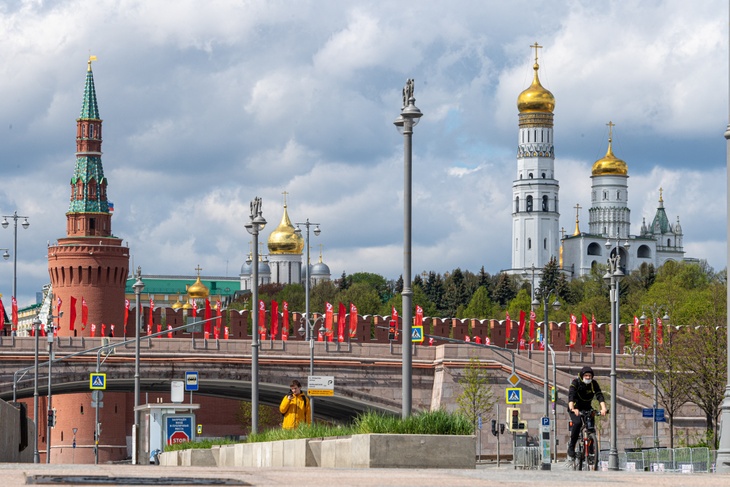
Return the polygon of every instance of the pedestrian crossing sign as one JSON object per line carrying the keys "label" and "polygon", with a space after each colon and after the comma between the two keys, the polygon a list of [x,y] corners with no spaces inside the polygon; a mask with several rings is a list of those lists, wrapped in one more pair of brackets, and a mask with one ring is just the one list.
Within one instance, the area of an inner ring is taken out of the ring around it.
{"label": "pedestrian crossing sign", "polygon": [[412,331],[412,343],[422,343],[424,339],[424,335],[423,326],[413,326]]}
{"label": "pedestrian crossing sign", "polygon": [[522,388],[506,388],[506,404],[522,404]]}
{"label": "pedestrian crossing sign", "polygon": [[106,373],[90,373],[90,390],[106,390]]}

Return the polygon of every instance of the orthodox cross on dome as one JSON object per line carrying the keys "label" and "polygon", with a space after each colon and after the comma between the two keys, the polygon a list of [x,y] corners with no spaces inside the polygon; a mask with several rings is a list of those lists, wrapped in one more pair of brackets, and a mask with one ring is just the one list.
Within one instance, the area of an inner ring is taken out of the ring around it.
{"label": "orthodox cross on dome", "polygon": [[574,207],[576,210],[576,225],[575,229],[574,236],[580,235],[579,224],[579,211],[582,207],[578,204],[577,203]]}
{"label": "orthodox cross on dome", "polygon": [[613,141],[612,140],[612,130],[615,125],[612,121],[610,121],[606,124],[609,128],[609,142]]}
{"label": "orthodox cross on dome", "polygon": [[287,207],[287,195],[290,194],[286,191],[283,191],[282,193],[284,197],[284,207]]}
{"label": "orthodox cross on dome", "polygon": [[561,232],[561,239],[564,239],[565,238],[565,234],[566,232],[564,227],[561,227],[560,234]]}
{"label": "orthodox cross on dome", "polygon": [[534,44],[529,47],[535,49],[535,62],[537,65],[538,61],[538,49],[543,48],[543,46],[540,46],[536,41]]}
{"label": "orthodox cross on dome", "polygon": [[198,277],[200,276],[200,272],[203,270],[200,266],[199,263],[198,266],[194,269],[197,271],[197,275]]}

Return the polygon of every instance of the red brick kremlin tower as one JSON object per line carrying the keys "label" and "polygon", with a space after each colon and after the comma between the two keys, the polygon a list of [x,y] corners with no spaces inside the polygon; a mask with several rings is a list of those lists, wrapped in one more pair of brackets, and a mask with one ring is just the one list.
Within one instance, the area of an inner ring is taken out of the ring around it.
{"label": "red brick kremlin tower", "polygon": [[[101,336],[101,325],[105,324],[105,335],[110,336],[111,325],[115,325],[115,336],[121,336],[124,319],[125,286],[129,267],[129,249],[122,246],[122,240],[112,235],[110,204],[107,199],[107,180],[104,175],[101,157],[102,131],[102,121],[99,116],[92,69],[89,59],[81,113],[77,121],[75,170],[70,182],[70,202],[67,217],[67,236],[48,248],[49,272],[54,296],[52,304],[55,316],[59,297],[63,316],[60,321],[59,336],[91,336],[91,324],[96,325],[96,336]],[[82,319],[82,299],[86,302],[88,313],[87,327],[83,330]],[[70,329],[72,317],[75,317],[74,330]]]}
{"label": "red brick kremlin tower", "polygon": [[[107,199],[107,180],[104,175],[101,158],[102,124],[98,109],[91,63],[96,58],[90,57],[88,64],[81,114],[77,121],[75,170],[70,182],[70,202],[67,217],[67,236],[48,248],[48,266],[53,292],[52,311],[55,316],[60,298],[62,315],[58,336],[90,336],[92,324],[96,325],[96,337],[101,336],[104,323],[106,336],[111,335],[111,325],[115,325],[114,336],[122,336],[124,323],[125,285],[129,267],[129,249],[122,246],[122,239],[113,236],[111,225],[111,205]],[[51,463],[94,463],[94,447],[95,410],[91,407],[91,393],[54,395],[52,407],[56,410],[56,426],[51,431]],[[127,455],[125,418],[131,414],[124,393],[108,393],[103,396],[104,407],[100,410],[100,423],[104,426],[99,445],[99,463],[124,459]],[[47,445],[46,436],[49,432],[42,420],[38,427],[39,445]],[[87,327],[82,326],[82,299],[86,304],[88,311]],[[46,398],[41,398],[40,411],[47,407]],[[73,331],[70,324],[74,315],[75,321]],[[45,461],[45,455],[41,454],[41,462]]]}

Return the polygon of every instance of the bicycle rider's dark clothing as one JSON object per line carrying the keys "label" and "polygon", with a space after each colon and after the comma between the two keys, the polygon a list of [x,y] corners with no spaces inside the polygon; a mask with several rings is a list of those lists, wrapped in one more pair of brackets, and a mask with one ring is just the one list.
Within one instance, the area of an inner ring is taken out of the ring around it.
{"label": "bicycle rider's dark clothing", "polygon": [[[592,400],[595,398],[600,403],[605,402],[603,394],[597,381],[593,380],[590,384],[585,384],[581,379],[575,378],[570,385],[568,395],[568,402],[573,402],[574,408],[580,411],[592,410]],[[573,425],[571,429],[570,441],[568,447],[568,457],[575,457],[575,445],[579,437],[582,424],[582,419],[580,415],[576,415],[571,409],[569,413]]]}

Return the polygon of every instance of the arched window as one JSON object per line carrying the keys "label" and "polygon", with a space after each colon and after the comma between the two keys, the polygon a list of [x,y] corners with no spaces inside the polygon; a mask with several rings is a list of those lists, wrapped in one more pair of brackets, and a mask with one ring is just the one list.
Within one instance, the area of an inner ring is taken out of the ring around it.
{"label": "arched window", "polygon": [[546,174],[544,171],[542,174],[542,178],[545,179],[546,179]]}
{"label": "arched window", "polygon": [[531,250],[531,238],[528,238],[528,247],[527,245],[529,251],[530,248]]}
{"label": "arched window", "polygon": [[93,138],[94,128],[93,124],[92,126],[91,124],[89,127],[89,138]]}
{"label": "arched window", "polygon": [[545,194],[542,198],[542,211],[546,212],[549,211],[548,208],[548,196],[546,195]]}
{"label": "arched window", "polygon": [[651,258],[651,249],[646,245],[642,245],[638,248],[637,253],[637,257],[640,258]]}
{"label": "arched window", "polygon": [[594,255],[598,256],[602,255],[602,252],[600,244],[594,242],[590,244],[589,245],[587,249],[587,255]]}
{"label": "arched window", "polygon": [[667,246],[671,246],[671,239],[667,239]]}
{"label": "arched window", "polygon": [[519,204],[520,200],[518,195],[515,200],[515,212],[519,212]]}
{"label": "arched window", "polygon": [[547,238],[545,238],[544,241],[544,249],[547,249]]}
{"label": "arched window", "polygon": [[529,173],[528,177],[529,179],[533,179],[533,173]]}
{"label": "arched window", "polygon": [[532,212],[533,210],[533,199],[532,195],[528,195],[526,199],[526,211],[528,212]]}

